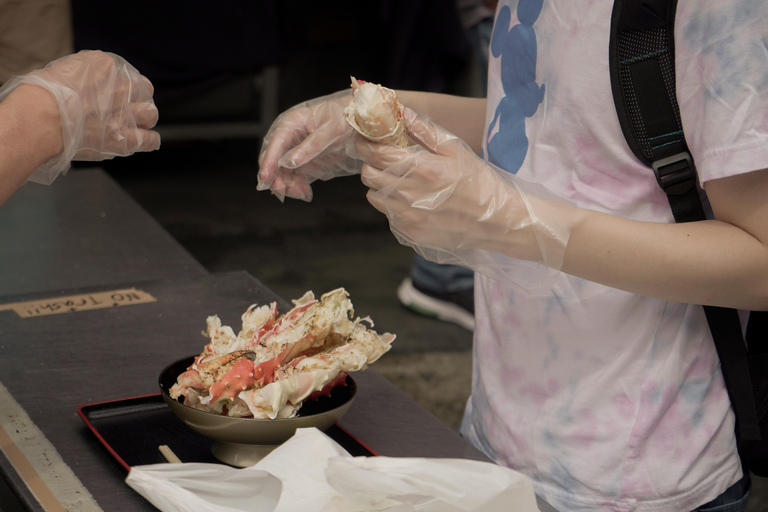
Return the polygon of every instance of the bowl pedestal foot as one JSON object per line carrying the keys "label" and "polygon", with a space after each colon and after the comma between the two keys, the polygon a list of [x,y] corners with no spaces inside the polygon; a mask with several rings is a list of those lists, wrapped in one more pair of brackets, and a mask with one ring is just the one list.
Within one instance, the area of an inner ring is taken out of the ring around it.
{"label": "bowl pedestal foot", "polygon": [[269,445],[247,444],[219,441],[214,441],[211,447],[212,454],[219,460],[231,466],[242,468],[252,466],[258,462],[273,450],[279,446],[279,444]]}

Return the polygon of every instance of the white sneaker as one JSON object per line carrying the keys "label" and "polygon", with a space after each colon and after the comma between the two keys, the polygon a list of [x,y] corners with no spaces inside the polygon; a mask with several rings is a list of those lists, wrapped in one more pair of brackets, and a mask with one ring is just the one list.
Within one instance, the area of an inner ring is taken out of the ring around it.
{"label": "white sneaker", "polygon": [[474,298],[472,289],[461,292],[439,294],[417,289],[410,278],[405,278],[397,290],[397,296],[402,304],[415,312],[459,325],[472,332],[475,326],[474,309]]}

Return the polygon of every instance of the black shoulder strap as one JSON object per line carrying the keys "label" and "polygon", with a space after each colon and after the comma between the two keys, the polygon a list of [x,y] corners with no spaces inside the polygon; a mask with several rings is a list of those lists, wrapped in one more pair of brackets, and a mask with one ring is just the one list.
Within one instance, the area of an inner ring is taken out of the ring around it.
{"label": "black shoulder strap", "polygon": [[676,97],[674,58],[674,27],[676,0],[615,0],[612,19],[610,57],[612,87],[622,130],[634,154],[643,162],[654,170],[658,183],[669,197],[677,222],[698,220],[704,217],[696,186],[696,171],[684,137]]}
{"label": "black shoulder strap", "polygon": [[[674,35],[676,0],[615,0],[612,18],[609,57],[612,90],[621,127],[630,148],[639,159],[653,169],[658,183],[667,195],[676,221],[681,223],[706,219],[698,192],[695,164],[686,144],[676,98]],[[737,421],[737,431],[741,440],[758,440],[760,436],[748,367],[747,354],[738,313],[733,309],[705,306],[705,311],[721,363],[721,367]]]}

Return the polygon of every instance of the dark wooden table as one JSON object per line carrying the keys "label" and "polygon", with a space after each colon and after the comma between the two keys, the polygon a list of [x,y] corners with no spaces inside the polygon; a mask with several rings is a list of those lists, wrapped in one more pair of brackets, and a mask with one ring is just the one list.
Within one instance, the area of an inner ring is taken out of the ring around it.
{"label": "dark wooden table", "polygon": [[[35,472],[22,476],[8,456],[0,458],[0,467],[29,510],[49,510],[40,501],[40,491],[26,487],[30,474],[36,475],[67,510],[87,510],[81,500],[87,492],[101,509],[111,511],[153,510],[152,506],[124,484],[125,471],[98,441],[76,412],[80,405],[156,393],[158,375],[167,364],[200,351],[207,339],[201,335],[207,315],[218,314],[224,324],[237,327],[241,315],[250,304],[276,301],[284,312],[288,306],[257,280],[245,273],[236,272],[189,279],[136,283],[136,288],[155,297],[156,302],[24,318],[11,311],[0,311],[0,330],[3,340],[0,348],[1,402],[13,399],[28,417],[18,422],[20,412],[4,407],[6,418],[14,416],[18,419],[5,432],[20,448]],[[382,377],[370,369],[355,375],[359,391],[353,405],[340,423],[348,431],[381,456],[452,457],[486,460],[484,456],[463,439]],[[81,487],[77,494],[57,489],[58,482],[68,482],[67,489]],[[43,461],[34,459],[39,451],[47,452]],[[53,448],[61,460],[54,460]],[[15,432],[20,424],[23,435]]]}
{"label": "dark wooden table", "polygon": [[113,180],[104,171],[97,169],[76,169],[59,178],[50,186],[28,183],[16,192],[0,209],[0,296],[115,284],[134,281],[205,275],[207,271]]}

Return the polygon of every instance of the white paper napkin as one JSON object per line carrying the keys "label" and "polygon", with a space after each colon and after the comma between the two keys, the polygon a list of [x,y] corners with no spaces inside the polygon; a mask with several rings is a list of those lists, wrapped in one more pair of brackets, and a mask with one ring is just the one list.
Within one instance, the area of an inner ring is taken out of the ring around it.
{"label": "white paper napkin", "polygon": [[238,469],[219,464],[188,463],[184,464],[160,464],[132,467],[126,480],[128,484],[163,512],[354,512],[385,510],[389,512],[518,512],[538,512],[532,482],[520,473],[494,464],[460,459],[392,458],[388,457],[352,457],[337,443],[315,428],[298,429],[293,437],[250,468]]}

